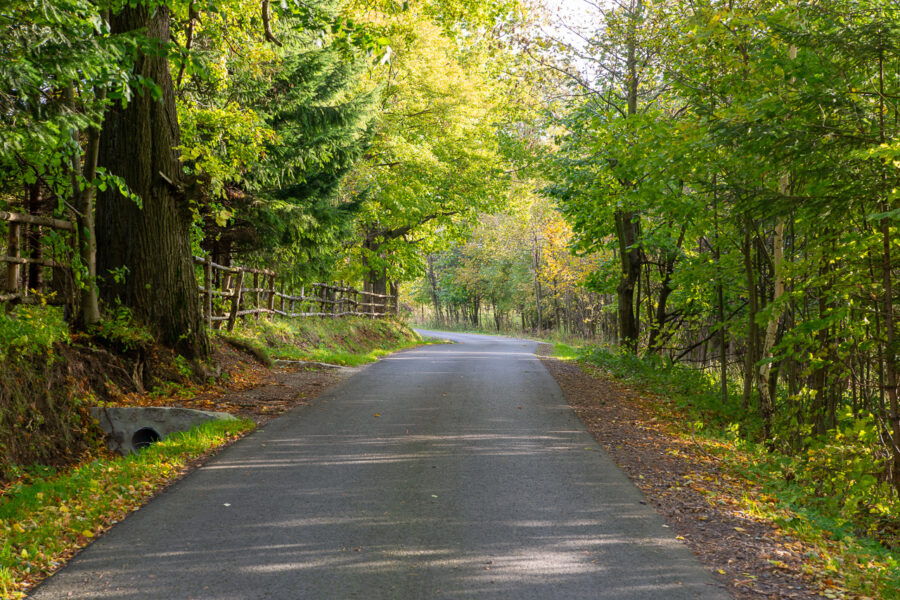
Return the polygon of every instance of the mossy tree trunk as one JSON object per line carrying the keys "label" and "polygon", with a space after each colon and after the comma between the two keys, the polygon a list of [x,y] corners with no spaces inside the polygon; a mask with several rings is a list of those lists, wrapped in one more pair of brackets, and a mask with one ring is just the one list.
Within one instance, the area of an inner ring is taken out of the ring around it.
{"label": "mossy tree trunk", "polygon": [[[176,149],[180,140],[173,87],[167,57],[159,53],[139,53],[134,63],[134,73],[157,83],[157,90],[141,89],[125,107],[118,105],[110,106],[103,129],[98,162],[110,172],[123,177],[130,189],[141,198],[141,205],[111,189],[99,194],[97,200],[98,273],[101,278],[102,295],[108,302],[117,299],[132,310],[137,319],[151,329],[162,343],[190,356],[204,356],[210,351],[208,337],[202,321],[198,286],[194,274],[189,233],[191,220],[188,201],[181,189],[182,170]],[[152,11],[139,6],[125,8],[111,18],[112,33],[125,33],[143,30],[148,38],[163,47],[170,39],[168,8],[159,7]],[[113,277],[117,271],[125,277]]]}

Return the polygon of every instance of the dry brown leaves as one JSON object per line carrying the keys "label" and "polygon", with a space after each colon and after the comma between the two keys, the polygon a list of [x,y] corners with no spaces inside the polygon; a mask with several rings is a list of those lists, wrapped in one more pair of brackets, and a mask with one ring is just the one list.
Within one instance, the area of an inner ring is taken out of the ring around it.
{"label": "dry brown leaves", "polygon": [[270,369],[257,362],[253,357],[226,344],[218,344],[215,349],[211,362],[229,376],[207,385],[174,386],[161,390],[142,393],[135,392],[118,395],[114,404],[122,406],[153,406],[176,407],[225,412],[263,424],[292,408],[307,403],[340,378],[340,372],[313,364],[274,369]]}

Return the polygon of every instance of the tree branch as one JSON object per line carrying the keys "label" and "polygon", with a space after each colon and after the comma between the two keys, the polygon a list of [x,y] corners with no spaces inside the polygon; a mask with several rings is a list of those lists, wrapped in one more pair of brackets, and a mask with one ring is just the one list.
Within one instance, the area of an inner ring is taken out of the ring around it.
{"label": "tree branch", "polygon": [[261,10],[264,29],[265,39],[280,47],[284,45],[274,36],[271,28],[270,17],[270,0],[262,0]]}

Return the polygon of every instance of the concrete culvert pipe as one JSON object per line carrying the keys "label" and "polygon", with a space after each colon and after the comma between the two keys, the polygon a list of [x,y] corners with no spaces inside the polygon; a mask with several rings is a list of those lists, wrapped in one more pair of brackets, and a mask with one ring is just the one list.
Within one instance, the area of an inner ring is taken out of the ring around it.
{"label": "concrete culvert pipe", "polygon": [[132,437],[132,447],[136,450],[140,450],[147,447],[151,444],[160,440],[161,438],[160,434],[154,429],[150,427],[144,427],[136,430]]}

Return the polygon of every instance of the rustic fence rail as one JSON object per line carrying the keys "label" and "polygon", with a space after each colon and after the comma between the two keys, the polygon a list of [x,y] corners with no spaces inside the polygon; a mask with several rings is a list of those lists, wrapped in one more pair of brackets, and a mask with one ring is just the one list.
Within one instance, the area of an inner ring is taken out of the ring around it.
{"label": "rustic fence rail", "polygon": [[[194,256],[194,263],[202,267],[200,290],[204,318],[210,328],[226,326],[229,331],[233,329],[238,319],[276,315],[289,318],[360,316],[377,318],[397,313],[397,297],[358,290],[343,284],[312,283],[288,294],[283,281],[280,291],[276,284],[279,275],[272,270],[216,264],[209,258]],[[64,269],[71,275],[71,264],[66,260],[49,260],[41,250],[42,229],[47,228],[70,234],[74,233],[75,227],[71,221],[33,215],[0,211],[0,220],[9,223],[8,240],[5,254],[0,253],[0,264],[6,263],[6,281],[0,280],[0,302],[14,301],[27,302],[36,297],[31,293],[32,287],[23,275],[22,267],[28,265]],[[23,256],[26,235],[31,242],[27,251],[36,256]]]}
{"label": "rustic fence rail", "polygon": [[276,285],[277,274],[270,270],[220,265],[207,258],[194,256],[194,263],[203,267],[203,284],[200,290],[203,301],[203,313],[209,327],[217,327],[225,323],[228,330],[233,329],[238,318],[279,315],[287,318],[361,316],[376,318],[397,313],[396,296],[363,291],[342,284],[334,285],[322,283],[315,283],[301,287],[299,293],[286,293],[283,285],[280,291]]}
{"label": "rustic fence rail", "polygon": [[[38,298],[31,291],[40,291],[43,281],[42,268],[70,269],[65,260],[55,260],[46,257],[46,249],[43,243],[44,229],[51,229],[71,233],[75,231],[75,227],[70,221],[34,215],[0,211],[0,220],[8,223],[7,247],[5,254],[0,254],[0,263],[6,264],[4,281],[0,285],[0,302],[13,301],[27,302]],[[21,267],[33,267],[30,273]]]}

